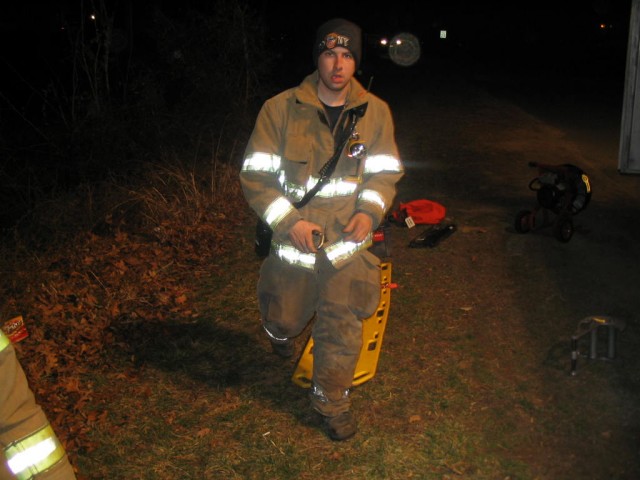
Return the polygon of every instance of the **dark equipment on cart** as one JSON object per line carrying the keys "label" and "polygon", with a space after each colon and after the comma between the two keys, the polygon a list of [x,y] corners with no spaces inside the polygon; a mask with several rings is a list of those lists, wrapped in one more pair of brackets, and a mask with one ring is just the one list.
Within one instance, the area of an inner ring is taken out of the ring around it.
{"label": "dark equipment on cart", "polygon": [[589,178],[583,170],[571,164],[550,165],[533,162],[529,162],[529,166],[538,169],[538,175],[529,184],[529,189],[536,192],[537,204],[532,210],[521,210],[516,214],[514,226],[518,233],[527,233],[543,227],[551,226],[556,239],[565,243],[571,239],[574,231],[573,216],[585,209],[589,203],[592,192]]}

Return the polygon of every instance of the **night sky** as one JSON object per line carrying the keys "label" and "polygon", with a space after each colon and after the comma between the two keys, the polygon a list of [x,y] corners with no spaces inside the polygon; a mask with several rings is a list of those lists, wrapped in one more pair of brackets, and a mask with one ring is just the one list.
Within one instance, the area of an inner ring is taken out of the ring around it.
{"label": "night sky", "polygon": [[[441,0],[418,2],[396,2],[380,3],[357,1],[317,5],[311,8],[301,2],[285,2],[270,0],[248,0],[248,5],[264,19],[274,36],[287,39],[286,47],[296,54],[308,50],[315,28],[322,21],[337,16],[345,17],[361,25],[366,34],[392,35],[402,31],[412,32],[422,40],[425,53],[441,47],[440,30],[447,30],[449,46],[470,51],[487,59],[511,56],[514,61],[520,55],[535,55],[538,51],[547,55],[568,53],[585,60],[604,51],[623,56],[627,45],[631,0],[583,0],[497,1]],[[2,41],[0,59],[30,65],[44,61],[42,54],[60,39],[65,22],[77,21],[80,0],[50,1],[29,0],[22,2],[4,2],[0,9],[0,33]],[[134,28],[142,28],[150,11],[157,6],[168,15],[180,16],[189,8],[211,10],[216,2],[209,0],[135,0],[134,5]],[[113,1],[106,4],[120,6],[125,2]]]}
{"label": "night sky", "polygon": [[[392,36],[400,32],[414,33],[421,41],[422,58],[414,68],[430,68],[436,60],[444,60],[462,71],[480,66],[484,69],[495,69],[501,74],[552,71],[559,75],[574,75],[622,78],[624,73],[631,6],[631,0],[579,0],[501,1],[439,0],[419,2],[388,2],[388,6],[372,8],[373,2],[355,1],[322,5],[310,9],[306,4],[271,0],[246,0],[251,11],[264,20],[272,42],[271,47],[281,53],[276,73],[284,79],[290,77],[286,86],[291,86],[312,69],[311,51],[316,27],[327,19],[340,16],[359,23],[365,35],[364,68],[370,68],[377,58],[370,44],[381,36]],[[76,0],[29,0],[22,2],[4,2],[0,9],[0,94],[11,99],[21,90],[42,88],[46,85],[59,57],[69,50],[68,26],[79,21],[81,4],[86,7],[85,16],[89,15],[92,2]],[[139,57],[149,54],[144,35],[154,9],[159,7],[167,17],[179,19],[189,10],[197,10],[211,16],[217,2],[210,0],[137,0],[132,3],[132,14],[129,19],[116,15],[115,24],[119,32],[131,31],[135,36],[133,54]],[[105,2],[112,11],[123,12],[125,0]],[[440,38],[442,31],[446,31],[446,41]],[[122,33],[120,44],[127,42]]]}
{"label": "night sky", "polygon": [[[198,131],[232,110],[233,81],[252,75],[253,86],[264,87],[251,100],[297,84],[313,69],[312,48],[317,26],[330,18],[343,17],[361,25],[365,37],[361,81],[376,77],[375,89],[386,79],[377,72],[402,72],[403,67],[393,66],[375,42],[381,37],[408,31],[420,39],[422,56],[408,73],[455,72],[473,79],[488,78],[502,86],[530,87],[525,94],[555,98],[583,85],[604,98],[603,78],[616,106],[621,99],[632,0],[558,0],[518,1],[444,0],[376,3],[368,1],[321,3],[285,2],[274,0],[104,0],[26,0],[1,3],[0,18],[0,168],[26,183],[52,179],[41,190],[58,189],[52,165],[71,186],[77,179],[98,177],[106,164],[111,168],[113,159],[120,159],[125,167],[136,152],[119,152],[118,145],[132,145],[143,153],[169,142],[168,148],[176,148],[176,140],[187,140],[183,134],[155,139],[149,118],[158,123],[179,113],[195,123],[189,126],[196,139]],[[82,63],[77,53],[92,55],[96,29],[89,17],[91,6],[107,6],[107,13],[115,15],[108,70],[112,90],[108,100],[103,89],[91,89],[91,80],[104,80],[105,76],[87,74],[91,66]],[[248,25],[259,30],[243,37],[221,11],[227,6],[249,5],[243,11]],[[103,144],[94,140],[95,131],[87,120],[98,121],[124,137],[118,142],[105,133]],[[226,39],[267,39],[266,44],[244,50],[238,43],[233,50]],[[98,116],[95,99],[111,107],[113,116],[127,112],[126,118]],[[162,128],[188,129],[182,119]],[[199,29],[195,35],[185,18],[193,20],[194,11]],[[86,25],[89,36],[78,41],[79,25]],[[246,50],[254,56],[249,70],[244,68]],[[4,204],[17,195],[0,197]],[[162,24],[153,23],[161,11]],[[133,127],[121,122],[138,120]]]}

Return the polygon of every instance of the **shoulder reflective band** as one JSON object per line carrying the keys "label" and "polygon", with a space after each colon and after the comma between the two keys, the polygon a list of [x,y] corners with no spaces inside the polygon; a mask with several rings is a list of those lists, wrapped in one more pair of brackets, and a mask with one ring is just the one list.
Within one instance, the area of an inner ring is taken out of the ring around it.
{"label": "shoulder reflective band", "polygon": [[8,337],[0,330],[0,352],[4,350],[10,343],[10,341]]}
{"label": "shoulder reflective band", "polygon": [[374,174],[386,171],[389,172],[402,172],[402,167],[398,159],[390,155],[372,155],[367,157],[364,170],[364,174]]}
{"label": "shoulder reflective band", "polygon": [[49,423],[47,426],[24,438],[12,443],[5,448],[5,454],[9,468],[14,474],[18,480],[28,480],[50,468],[58,462],[64,457],[65,451]]}

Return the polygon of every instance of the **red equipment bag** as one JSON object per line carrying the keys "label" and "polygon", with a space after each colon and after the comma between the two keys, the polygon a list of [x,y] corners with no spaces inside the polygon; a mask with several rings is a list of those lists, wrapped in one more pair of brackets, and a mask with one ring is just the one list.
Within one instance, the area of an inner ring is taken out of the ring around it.
{"label": "red equipment bag", "polygon": [[407,217],[411,217],[414,224],[438,224],[445,218],[446,210],[444,206],[436,202],[425,199],[420,199],[398,204],[399,208],[388,217],[388,220],[397,224],[405,225]]}

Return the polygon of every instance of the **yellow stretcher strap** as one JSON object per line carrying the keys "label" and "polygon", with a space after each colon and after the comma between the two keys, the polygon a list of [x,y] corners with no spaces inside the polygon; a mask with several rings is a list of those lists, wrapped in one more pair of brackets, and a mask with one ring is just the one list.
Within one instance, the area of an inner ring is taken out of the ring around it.
{"label": "yellow stretcher strap", "polygon": [[[379,306],[374,314],[363,321],[363,343],[359,358],[354,375],[353,386],[359,385],[373,378],[375,374],[380,354],[384,332],[387,322],[390,303],[391,277],[391,263],[381,263],[381,294]],[[313,362],[313,339],[310,337],[303,351],[292,377],[294,383],[304,388],[309,388],[312,382]]]}
{"label": "yellow stretcher strap", "polygon": [[28,480],[33,478],[40,473],[50,468],[62,459],[65,455],[65,451],[54,432],[51,426],[48,425],[43,428],[24,438],[11,444],[5,448],[5,454],[7,461],[9,467],[18,480]]}

